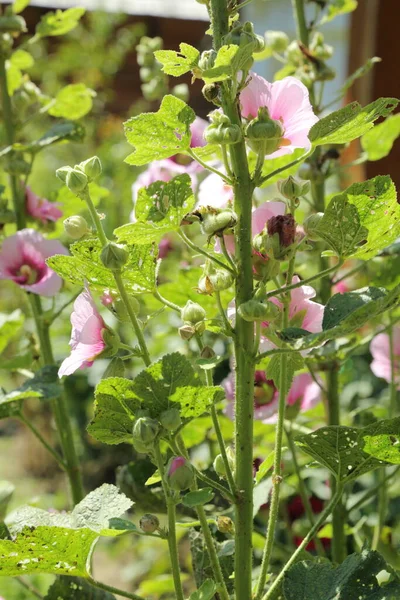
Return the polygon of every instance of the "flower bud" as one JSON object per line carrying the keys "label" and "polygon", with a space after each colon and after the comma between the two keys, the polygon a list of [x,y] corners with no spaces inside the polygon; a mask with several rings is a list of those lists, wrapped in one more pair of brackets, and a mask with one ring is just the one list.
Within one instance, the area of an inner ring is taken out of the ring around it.
{"label": "flower bud", "polygon": [[200,70],[202,71],[206,71],[211,69],[214,67],[216,56],[217,58],[217,52],[214,49],[203,51],[199,59],[198,65],[197,65]]}
{"label": "flower bud", "polygon": [[277,31],[269,30],[265,32],[265,40],[266,46],[276,53],[280,53],[284,52],[287,48],[289,44],[289,39],[287,35],[282,31]]}
{"label": "flower bud", "polygon": [[153,533],[158,530],[160,525],[159,520],[157,516],[152,514],[146,513],[140,518],[139,525],[142,531],[146,533]]}
{"label": "flower bud", "polygon": [[233,522],[231,518],[226,516],[218,516],[216,520],[216,523],[218,531],[225,534],[234,534],[235,530],[235,527]]}
{"label": "flower bud", "polygon": [[84,161],[79,164],[80,169],[83,171],[90,181],[97,179],[100,175],[102,171],[102,167],[100,159],[96,155]]}
{"label": "flower bud", "polygon": [[[86,175],[82,171],[77,168],[71,168],[67,173],[64,181],[69,190],[76,195],[78,195],[87,187],[88,183],[88,179]],[[55,173],[58,175],[59,170]]]}
{"label": "flower bud", "polygon": [[176,491],[183,491],[189,488],[193,484],[194,478],[193,466],[183,457],[179,456],[171,458],[166,468],[166,476],[169,486]]}
{"label": "flower bud", "polygon": [[283,196],[290,200],[294,200],[304,195],[309,192],[310,186],[310,181],[301,182],[297,180],[292,176],[288,176],[286,179],[282,180],[278,183],[278,188]]}
{"label": "flower bud", "polygon": [[222,269],[215,271],[217,272],[208,275],[204,275],[199,281],[198,288],[199,293],[204,294],[210,295],[216,291],[222,291],[228,289],[232,286],[234,279],[232,275],[228,272]]}
{"label": "flower bud", "polygon": [[204,137],[207,142],[211,144],[234,144],[238,142],[242,139],[242,132],[240,126],[232,124],[229,117],[217,110],[209,114],[211,120],[211,124],[206,129],[204,133]]}
{"label": "flower bud", "polygon": [[101,334],[102,338],[106,345],[106,348],[102,351],[100,356],[103,358],[108,358],[114,356],[118,352],[120,345],[120,338],[118,334],[113,330],[107,326],[102,330]]}
{"label": "flower bud", "polygon": [[303,61],[303,55],[300,49],[298,42],[294,39],[288,46],[285,54],[288,61],[290,63],[296,66],[299,66]]}
{"label": "flower bud", "polygon": [[325,214],[321,212],[308,216],[303,223],[303,228],[308,238],[312,241],[319,241],[320,237],[317,232],[320,222],[324,215]]}
{"label": "flower bud", "polygon": [[86,220],[82,216],[77,215],[66,218],[63,222],[64,229],[68,236],[75,240],[79,240],[84,236],[90,233],[90,229],[89,228]]}
{"label": "flower bud", "polygon": [[27,31],[26,23],[24,19],[19,15],[14,14],[10,13],[0,17],[0,34],[6,33],[10,33],[14,36],[23,32]]}
{"label": "flower bud", "polygon": [[311,41],[309,48],[313,55],[317,58],[321,60],[327,60],[332,57],[333,53],[333,47],[324,43],[324,37],[322,33],[316,32]]}
{"label": "flower bud", "polygon": [[[226,473],[225,464],[223,458],[221,454],[216,456],[216,457],[213,463],[213,468],[220,478],[226,478]],[[235,467],[235,456],[234,451],[230,446],[226,450],[227,457],[229,466],[233,474],[234,473]]]}
{"label": "flower bud", "polygon": [[[242,47],[251,46],[251,52],[260,52],[264,49],[265,45],[264,39],[256,34],[255,35],[253,23],[249,22],[245,22],[244,24],[237,22],[228,34],[223,37],[223,44],[226,45],[234,44]],[[245,66],[250,68],[251,64]]]}
{"label": "flower bud", "polygon": [[205,319],[206,313],[202,306],[197,303],[188,300],[186,304],[181,311],[181,316],[182,320],[186,323],[196,324],[196,323]]}
{"label": "flower bud", "polygon": [[182,340],[187,341],[188,341],[195,335],[196,331],[194,326],[193,325],[185,324],[178,329],[179,336],[180,336]]}
{"label": "flower bud", "polygon": [[279,310],[277,306],[271,302],[265,302],[265,303],[255,300],[250,300],[246,302],[241,304],[238,309],[238,313],[242,319],[249,322],[258,321],[262,322],[265,321],[269,322],[275,319],[279,313]]}
{"label": "flower bud", "polygon": [[66,183],[66,179],[68,174],[69,174],[72,169],[72,168],[68,166],[64,166],[56,170],[56,174],[57,178],[61,180],[64,183]]}
{"label": "flower bud", "polygon": [[290,213],[286,215],[280,215],[270,218],[267,222],[267,230],[270,237],[274,236],[274,234],[278,234],[279,244],[280,249],[278,253],[274,249],[274,257],[278,259],[283,257],[285,253],[285,249],[292,245],[294,243],[296,230],[296,224],[294,218]]}
{"label": "flower bud", "polygon": [[106,246],[102,250],[100,256],[101,261],[104,266],[109,269],[113,271],[117,271],[121,269],[126,263],[129,257],[129,253],[126,248],[122,245],[118,244],[114,242],[108,242]]}
{"label": "flower bud", "polygon": [[118,357],[113,357],[103,374],[102,379],[113,377],[125,377],[125,368],[124,363],[122,359]]}
{"label": "flower bud", "polygon": [[216,209],[212,209],[212,212],[203,212],[201,215],[201,228],[204,233],[210,236],[215,235],[219,235],[228,230],[232,229],[237,224],[237,216],[232,210],[226,209],[219,211]]}
{"label": "flower bud", "polygon": [[210,83],[212,84],[207,84],[203,86],[202,91],[202,93],[204,97],[207,101],[215,104],[218,105],[220,104],[219,95],[220,89],[218,84],[216,83]]}
{"label": "flower bud", "polygon": [[135,420],[133,427],[133,439],[145,445],[151,444],[155,439],[159,431],[159,425],[157,421],[149,417],[140,417]]}
{"label": "flower bud", "polygon": [[215,351],[209,346],[207,344],[202,350],[200,354],[200,357],[203,359],[211,359],[215,357],[216,355]]}
{"label": "flower bud", "polygon": [[151,444],[150,446],[138,440],[133,439],[133,446],[136,451],[141,454],[148,454],[150,449],[151,449]]}
{"label": "flower bud", "polygon": [[262,152],[266,155],[271,154],[277,150],[282,144],[283,140],[284,130],[281,122],[270,118],[268,108],[266,107],[262,107],[258,109],[258,116],[247,124],[245,131],[245,136],[250,147],[256,153]]}
{"label": "flower bud", "polygon": [[202,334],[205,330],[206,324],[205,326],[205,321],[199,321],[199,322],[195,324],[194,329],[195,329],[195,333]]}
{"label": "flower bud", "polygon": [[178,408],[171,408],[162,412],[160,416],[160,422],[163,428],[169,431],[174,431],[179,428],[182,423],[182,418],[181,420],[180,412]]}
{"label": "flower bud", "polygon": [[[279,261],[275,260],[273,256],[268,256],[265,254],[266,250],[263,250],[264,253],[258,252],[253,252],[252,257],[253,277],[258,280],[263,280],[267,281],[277,277],[280,271],[280,266]],[[263,249],[265,244],[265,238],[263,241]]]}

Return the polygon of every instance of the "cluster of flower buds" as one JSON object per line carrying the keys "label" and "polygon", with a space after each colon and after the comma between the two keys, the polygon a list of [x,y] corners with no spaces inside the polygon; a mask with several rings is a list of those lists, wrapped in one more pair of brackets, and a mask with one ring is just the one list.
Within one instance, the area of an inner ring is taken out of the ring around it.
{"label": "cluster of flower buds", "polygon": [[[151,38],[147,36],[143,36],[136,48],[137,52],[137,61],[140,67],[140,76],[142,83],[141,88],[144,98],[150,102],[162,99],[168,92],[168,77],[163,73],[161,64],[155,59],[154,52],[162,49],[163,45],[163,41],[161,37],[157,37]],[[189,93],[187,84],[178,84],[172,88],[172,94],[185,101],[188,100]]]}
{"label": "cluster of flower buds", "polygon": [[204,137],[207,142],[211,144],[217,144],[226,145],[238,143],[242,138],[242,132],[240,126],[236,124],[232,124],[228,116],[217,109],[209,114],[209,116],[211,123],[204,132]]}
{"label": "cluster of flower buds", "polygon": [[263,37],[258,35],[254,32],[254,27],[251,22],[239,23],[241,22],[236,22],[229,33],[223,37],[223,45],[236,45],[243,49],[246,48],[247,52],[248,50],[249,58],[242,68],[243,72],[248,72],[253,64],[252,54],[262,52],[265,47],[265,42]]}
{"label": "cluster of flower buds", "polygon": [[311,40],[308,49],[295,40],[288,45],[284,54],[286,60],[294,69],[294,75],[300,79],[308,88],[316,81],[327,81],[333,79],[336,74],[334,70],[324,62],[333,56],[333,48],[329,45],[325,44],[323,34],[317,31]]}
{"label": "cluster of flower buds", "polygon": [[100,175],[102,171],[102,167],[100,159],[96,156],[94,156],[78,164],[73,167],[67,166],[59,168],[56,172],[56,176],[63,182],[72,193],[79,196],[87,187],[89,183],[97,179]]}
{"label": "cluster of flower buds", "polygon": [[276,53],[280,54],[286,51],[288,47],[290,42],[289,38],[285,32],[272,30],[267,30],[264,35],[266,48],[269,49],[272,53]]}
{"label": "cluster of flower buds", "polygon": [[295,178],[289,175],[287,178],[278,182],[278,188],[280,192],[284,197],[290,201],[297,201],[301,197],[305,195],[309,192],[310,188],[310,181],[300,181]]}
{"label": "cluster of flower buds", "polygon": [[283,126],[280,120],[272,119],[270,117],[268,107],[260,107],[256,118],[251,120],[246,127],[245,132],[245,136],[247,143],[252,150],[258,154],[261,153],[267,155],[271,154],[281,147],[285,145],[284,130]]}
{"label": "cluster of flower buds", "polygon": [[166,479],[170,488],[176,491],[183,491],[191,487],[194,481],[194,471],[192,466],[188,460],[181,456],[177,456],[170,459],[166,467]]}
{"label": "cluster of flower buds", "polygon": [[[223,458],[221,454],[218,454],[214,460],[213,465],[214,470],[218,476],[222,479],[226,479],[226,474],[225,463]],[[226,450],[227,460],[228,460],[228,464],[233,475],[235,471],[235,454],[233,449],[230,445]]]}
{"label": "cluster of flower buds", "polygon": [[205,329],[205,321],[206,313],[202,306],[190,300],[188,300],[181,312],[181,317],[185,325],[179,328],[179,334],[182,339],[189,340],[197,333],[203,333]]}

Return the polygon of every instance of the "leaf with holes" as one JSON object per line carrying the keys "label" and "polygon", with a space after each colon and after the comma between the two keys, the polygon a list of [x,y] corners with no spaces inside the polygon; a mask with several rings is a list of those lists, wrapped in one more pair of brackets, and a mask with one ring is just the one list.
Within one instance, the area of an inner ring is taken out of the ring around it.
{"label": "leaf with holes", "polygon": [[247,45],[241,46],[232,44],[222,46],[218,51],[214,64],[211,68],[202,71],[201,76],[205,83],[208,84],[216,82],[224,81],[237,76],[237,72],[241,70],[246,63],[252,56],[252,50],[251,45]]}
{"label": "leaf with holes", "polygon": [[295,372],[304,367],[304,361],[302,357],[299,353],[292,353],[294,354],[280,355],[276,355],[271,358],[268,364],[266,374],[267,378],[273,380],[275,387],[279,389],[280,387],[280,381],[282,365],[282,359],[285,355],[286,365],[286,379],[285,386],[286,390],[289,390],[292,384]]}
{"label": "leaf with holes", "polygon": [[386,297],[386,291],[381,288],[369,287],[351,292],[346,292],[342,294],[336,294],[330,298],[325,307],[322,326],[323,331],[333,328],[348,318],[354,313],[353,317],[361,311],[367,316],[374,302],[378,300]]}
{"label": "leaf with holes", "polygon": [[392,464],[400,464],[400,417],[390,419],[382,420],[372,424],[362,429],[359,436],[359,442],[363,451],[369,455]]}
{"label": "leaf with holes", "polygon": [[190,45],[182,42],[179,47],[181,52],[179,52],[168,50],[159,50],[154,52],[154,55],[157,61],[163,65],[162,70],[165,74],[178,77],[190,71],[197,66],[200,54],[198,50]]}
{"label": "leaf with holes", "polygon": [[94,587],[84,579],[76,577],[59,576],[48,590],[44,600],[77,600],[78,598],[81,600],[116,600],[114,595],[105,591]]}
{"label": "leaf with holes", "polygon": [[129,164],[138,166],[146,164],[152,161],[170,157],[177,153],[184,152],[189,149],[191,140],[190,125],[195,119],[195,112],[181,100],[168,94],[163,99],[159,111],[155,113],[144,113],[129,120],[124,124],[127,141],[134,147],[134,152],[124,160]]}
{"label": "leaf with holes", "polygon": [[398,100],[394,98],[381,98],[363,108],[358,102],[354,102],[339,110],[334,112],[315,123],[311,129],[308,137],[314,146],[329,144],[344,144],[358,138],[363,135],[373,127],[374,121],[381,117],[387,117],[397,106]]}
{"label": "leaf with holes", "polygon": [[[337,567],[325,559],[317,559],[313,561],[303,561],[294,565],[285,573],[283,585],[284,600],[395,600],[400,597],[400,580],[392,567],[388,565],[382,556],[377,551],[363,550],[361,554],[353,554],[347,557],[343,563]],[[377,577],[383,570],[390,574],[390,581],[385,583],[381,586]]]}
{"label": "leaf with holes", "polygon": [[380,160],[389,154],[392,149],[394,143],[400,135],[400,114],[390,116],[383,122],[377,125],[371,130],[366,133],[361,139],[361,144],[362,148],[367,154],[368,160],[373,161]]}
{"label": "leaf with holes", "polygon": [[166,233],[179,230],[183,217],[194,208],[195,201],[190,178],[186,173],[173,178],[170,182],[158,181],[139,191],[135,207],[136,222],[124,225],[116,229],[114,233],[120,242],[127,242],[137,244],[149,244],[153,242],[159,242]]}
{"label": "leaf with holes", "polygon": [[320,464],[328,468],[333,474],[339,482],[348,482],[371,470],[387,464],[384,461],[373,458],[362,450],[359,438],[362,434],[362,430],[354,428],[342,426],[330,426],[318,429],[312,433],[297,437],[296,444],[305,452],[310,455]]}
{"label": "leaf with holes", "polygon": [[209,386],[205,387],[197,385],[198,386],[183,386],[177,387],[175,392],[168,397],[170,401],[180,404],[180,413],[183,418],[193,418],[198,417],[209,411],[210,406],[223,399],[225,395],[221,387],[217,386]]}
{"label": "leaf with holes", "polygon": [[133,391],[133,382],[127,379],[118,377],[112,377],[100,381],[96,388],[95,393],[94,416],[87,428],[88,433],[97,440],[104,443],[109,444],[132,443],[132,430],[134,417],[136,412],[142,404]]}
{"label": "leaf with holes", "polygon": [[61,387],[58,376],[58,367],[53,365],[48,365],[36,372],[33,378],[29,379],[18,388],[7,394],[1,398],[1,404],[23,400],[27,398],[38,398],[46,400],[57,398],[61,392]]}

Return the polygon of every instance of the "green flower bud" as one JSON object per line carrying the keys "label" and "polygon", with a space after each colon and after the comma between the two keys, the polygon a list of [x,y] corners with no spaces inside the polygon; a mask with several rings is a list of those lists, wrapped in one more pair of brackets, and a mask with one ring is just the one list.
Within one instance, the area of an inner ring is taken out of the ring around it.
{"label": "green flower bud", "polygon": [[235,527],[233,522],[232,519],[226,516],[218,516],[216,520],[216,523],[218,531],[225,534],[234,534],[235,530]]}
{"label": "green flower bud", "polygon": [[148,533],[153,533],[158,530],[160,525],[158,517],[155,515],[147,513],[148,514],[145,514],[140,518],[139,525],[143,532]]}
{"label": "green flower bud", "polygon": [[207,84],[203,86],[202,91],[202,93],[205,99],[209,102],[213,103],[217,105],[220,105],[219,93],[220,91],[219,85],[216,83],[210,83],[212,84]]}
{"label": "green flower bud", "polygon": [[151,444],[155,439],[159,431],[159,425],[157,421],[149,417],[140,417],[135,420],[133,427],[133,439],[145,445]]}
{"label": "green flower bud", "polygon": [[178,331],[179,332],[179,336],[185,341],[189,340],[195,335],[196,331],[194,326],[188,324],[184,324],[186,325],[181,326]]}
{"label": "green flower bud", "polygon": [[246,22],[243,24],[237,22],[232,29],[223,39],[223,44],[228,45],[232,44],[240,46],[240,47],[251,46],[252,52],[259,52],[263,50],[265,43],[263,39],[254,32],[254,25],[250,22]]}
{"label": "green flower bud", "polygon": [[226,145],[238,143],[242,138],[242,133],[241,129],[239,125],[225,124],[218,125],[210,124],[204,132],[204,137],[207,143],[213,144],[217,144]]}
{"label": "green flower bud", "polygon": [[195,324],[194,329],[195,329],[195,333],[202,334],[205,330],[205,321],[199,321],[199,322]]}
{"label": "green flower bud", "polygon": [[[77,168],[73,168],[68,171],[65,179],[65,183],[69,190],[76,195],[78,195],[87,187],[88,183],[88,179],[86,175],[82,171]],[[58,169],[56,173],[58,177],[58,173]]]}
{"label": "green flower bud", "polygon": [[202,231],[209,236],[215,235],[219,235],[228,230],[232,229],[237,224],[237,216],[231,209],[224,209],[220,211],[216,209],[212,209],[212,212],[202,212],[201,225]]}
{"label": "green flower bud", "polygon": [[56,174],[57,178],[61,180],[64,183],[66,183],[66,179],[68,174],[71,172],[72,168],[69,166],[65,166],[56,170]]}
{"label": "green flower bud", "polygon": [[273,153],[282,145],[283,140],[284,130],[281,122],[270,118],[268,108],[266,107],[261,107],[258,111],[258,116],[249,122],[245,130],[245,136],[249,146],[256,153],[262,152],[266,155]]}
{"label": "green flower bud", "polygon": [[106,347],[99,356],[103,358],[108,358],[114,356],[118,352],[120,345],[120,338],[118,334],[113,330],[107,326],[103,329],[101,334],[102,338],[106,345]]}
{"label": "green flower bud", "polygon": [[[280,272],[280,266],[279,261],[275,260],[273,256],[267,256],[262,253],[258,251],[252,254],[252,264],[253,268],[254,278],[258,280],[270,280],[276,277]],[[262,243],[263,248],[263,252],[267,252],[264,248],[265,244],[265,237]]]}
{"label": "green flower bud", "polygon": [[89,228],[86,220],[82,216],[77,215],[66,218],[63,222],[64,229],[68,236],[75,240],[79,240],[84,236],[90,233],[90,229]]}
{"label": "green flower bud", "polygon": [[265,302],[265,303],[255,300],[250,300],[246,302],[241,304],[238,309],[238,313],[242,319],[249,322],[258,321],[262,322],[274,320],[279,314],[279,310],[277,306],[271,302]]}
{"label": "green flower bud", "polygon": [[200,354],[200,357],[203,359],[210,359],[215,357],[216,355],[214,351],[210,346],[206,345],[202,350]]}
{"label": "green flower bud", "polygon": [[14,14],[10,13],[0,17],[0,33],[9,33],[13,35],[19,34],[23,32],[27,31],[26,23],[24,19],[19,15]]}
{"label": "green flower bud", "polygon": [[303,60],[303,55],[300,49],[298,42],[294,39],[289,45],[286,50],[285,55],[289,63],[290,63],[295,66],[298,66],[302,64]]}
{"label": "green flower bud", "polygon": [[180,412],[178,408],[171,408],[162,412],[160,416],[160,422],[163,428],[169,431],[174,431],[179,428],[182,423],[182,418],[181,420]]}
{"label": "green flower bud", "polygon": [[126,248],[122,245],[118,244],[114,242],[108,242],[106,246],[102,250],[100,256],[101,261],[104,266],[109,269],[113,271],[119,271],[126,263],[129,257],[129,253]]}
{"label": "green flower bud", "polygon": [[321,60],[327,60],[331,58],[333,54],[333,47],[324,43],[324,37],[322,33],[318,32],[313,36],[309,48],[313,55],[317,58]]}
{"label": "green flower bud", "polygon": [[180,456],[176,457],[172,457],[168,463],[166,469],[166,476],[169,486],[174,490],[179,491],[183,491],[189,488],[194,483],[194,473],[192,465],[183,457]]}
{"label": "green flower bud", "polygon": [[125,377],[125,368],[124,363],[122,359],[118,357],[114,357],[110,362],[107,367],[103,374],[102,379],[113,377]]}
{"label": "green flower bud", "polygon": [[84,161],[79,164],[79,168],[83,171],[90,181],[96,180],[100,175],[102,171],[102,167],[100,159],[96,155]]}
{"label": "green flower bud", "polygon": [[273,52],[280,53],[284,52],[287,48],[290,41],[287,35],[282,31],[277,31],[269,30],[265,32],[265,40],[266,46],[272,50]]}
{"label": "green flower bud", "polygon": [[198,290],[200,293],[209,295],[216,291],[222,291],[230,288],[234,281],[233,277],[230,273],[226,271],[221,269],[216,271],[216,272],[208,275],[204,275],[199,281]]}
{"label": "green flower bud", "polygon": [[308,238],[312,241],[317,241],[321,239],[317,232],[320,222],[324,215],[325,214],[321,212],[308,216],[303,223],[303,228]]}
{"label": "green flower bud", "polygon": [[322,62],[318,67],[316,73],[316,79],[319,81],[329,81],[335,79],[336,75],[336,71],[325,63]]}
{"label": "green flower bud", "polygon": [[147,67],[141,67],[140,70],[140,78],[142,82],[147,83],[153,78],[153,72],[151,68]]}
{"label": "green flower bud", "polygon": [[187,84],[183,83],[184,84],[179,84],[174,86],[171,91],[172,94],[176,97],[185,102],[189,101],[189,89]]}
{"label": "green flower bud", "polygon": [[148,454],[150,449],[151,449],[151,445],[144,444],[138,440],[133,440],[133,446],[136,451],[141,454]]}
{"label": "green flower bud", "polygon": [[206,71],[213,68],[215,63],[215,60],[217,56],[217,52],[215,50],[211,49],[203,52],[202,53],[199,59],[198,65],[197,65],[200,70],[202,71]]}
{"label": "green flower bud", "polygon": [[[225,464],[223,458],[221,454],[216,456],[216,457],[213,463],[213,468],[220,478],[226,478],[226,473]],[[227,457],[229,466],[233,474],[235,470],[235,455],[234,451],[230,446],[226,450]]]}
{"label": "green flower bud", "polygon": [[282,180],[278,183],[278,187],[282,195],[288,199],[293,200],[297,199],[301,196],[305,195],[309,191],[310,187],[310,181],[302,182],[296,180],[293,176],[288,176],[286,179]]}
{"label": "green flower bud", "polygon": [[188,300],[186,304],[181,311],[181,316],[182,320],[186,323],[195,324],[200,321],[204,320],[206,316],[206,311],[197,303]]}

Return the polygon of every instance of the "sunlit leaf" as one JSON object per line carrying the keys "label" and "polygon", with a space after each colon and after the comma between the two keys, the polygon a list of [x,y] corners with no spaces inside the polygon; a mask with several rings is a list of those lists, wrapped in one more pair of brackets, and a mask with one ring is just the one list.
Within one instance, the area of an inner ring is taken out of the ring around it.
{"label": "sunlit leaf", "polygon": [[377,125],[371,130],[366,133],[361,139],[361,144],[362,148],[367,154],[368,160],[373,161],[380,160],[389,154],[395,141],[400,136],[400,114],[390,116],[383,122]]}
{"label": "sunlit leaf", "polygon": [[391,419],[381,420],[364,428],[360,437],[360,443],[364,442],[362,448],[364,452],[376,458],[392,464],[400,464],[400,417]]}
{"label": "sunlit leaf", "polygon": [[168,75],[175,76],[180,76],[192,70],[197,65],[200,53],[197,49],[185,43],[180,43],[180,53],[169,50],[159,50],[153,53],[155,57],[163,66],[162,71]]}
{"label": "sunlit leaf", "polygon": [[330,0],[328,4],[327,13],[321,21],[321,24],[328,22],[340,15],[348,13],[353,11],[357,8],[358,4],[358,0]]}
{"label": "sunlit leaf", "polygon": [[55,98],[55,102],[48,110],[49,114],[55,117],[59,117],[72,120],[72,121],[77,120],[89,113],[92,108],[93,102],[93,98],[97,94],[92,90],[82,83],[66,85],[62,90],[59,91]]}
{"label": "sunlit leaf", "polygon": [[71,8],[64,11],[58,10],[54,12],[47,12],[42,16],[40,21],[36,28],[35,34],[40,37],[55,36],[63,35],[75,28],[85,12],[85,8]]}

